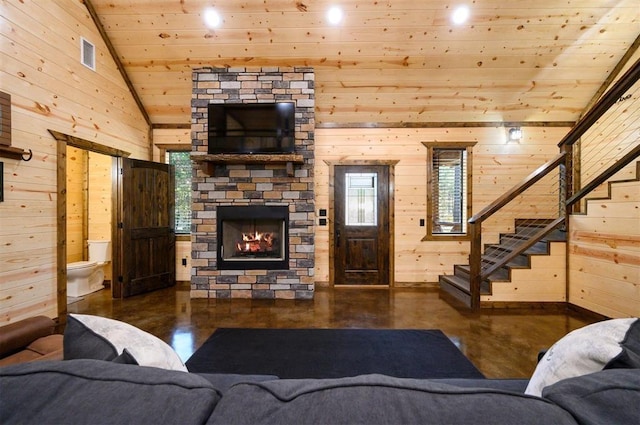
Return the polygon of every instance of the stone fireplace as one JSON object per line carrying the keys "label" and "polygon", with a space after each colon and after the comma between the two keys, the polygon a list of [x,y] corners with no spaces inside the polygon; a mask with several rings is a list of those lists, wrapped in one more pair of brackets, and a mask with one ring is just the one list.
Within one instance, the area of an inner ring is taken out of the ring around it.
{"label": "stone fireplace", "polygon": [[[312,299],[314,292],[314,233],[315,211],[313,186],[314,142],[314,74],[312,68],[304,67],[281,68],[264,67],[260,68],[201,68],[193,71],[192,118],[192,154],[193,164],[191,297],[196,298],[235,298]],[[295,106],[295,152],[288,154],[208,154],[208,120],[207,111],[210,103],[264,103],[293,102]]]}

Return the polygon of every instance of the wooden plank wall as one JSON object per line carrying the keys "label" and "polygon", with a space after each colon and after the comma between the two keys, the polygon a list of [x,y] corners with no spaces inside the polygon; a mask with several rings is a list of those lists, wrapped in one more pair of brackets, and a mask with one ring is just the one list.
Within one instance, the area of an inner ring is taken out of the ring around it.
{"label": "wooden plank wall", "polygon": [[[1,2],[0,25],[3,29],[0,46],[3,64],[0,70],[0,90],[11,94],[13,147],[33,150],[33,160],[26,162],[3,158],[4,166],[4,200],[0,206],[0,325],[39,314],[55,317],[59,314],[57,287],[57,224],[60,219],[57,214],[57,144],[47,130],[51,129],[130,152],[132,158],[149,159],[149,129],[82,2],[71,0],[47,1]],[[95,72],[80,64],[80,36],[95,43],[97,68]]]}
{"label": "wooden plank wall", "polygon": [[[609,317],[640,317],[640,179],[636,161],[609,180],[613,183],[603,185],[598,191],[591,194],[586,206],[586,215],[572,215],[570,219],[568,255],[569,261],[569,302]],[[587,163],[583,165],[584,180],[588,180],[592,169],[598,168],[587,161],[604,163],[613,149],[619,154],[638,144],[640,139],[640,83],[636,83],[626,94],[627,98],[613,107],[617,109],[616,119],[602,119],[587,133],[590,137],[583,141],[583,152],[596,152],[586,155]],[[634,63],[640,56],[638,51],[629,62]],[[611,199],[594,199],[602,196]]]}
{"label": "wooden plank wall", "polygon": [[[113,161],[112,157],[92,152],[88,153],[88,192],[87,219],[88,225],[87,240],[111,240],[112,222],[112,173]],[[112,280],[112,263],[108,263],[104,268],[105,274],[105,280]]]}
{"label": "wooden plank wall", "polygon": [[83,150],[68,146],[66,159],[67,167],[67,207],[66,211],[67,217],[66,235],[67,247],[67,263],[86,260],[86,255],[84,242],[86,239],[86,230],[84,223],[86,199],[87,179],[87,152]]}
{"label": "wooden plank wall", "polygon": [[587,215],[572,215],[570,221],[569,248],[569,301],[576,305],[612,318],[640,316],[640,224],[640,182],[612,183],[612,196],[610,200],[591,200],[587,202]]}
{"label": "wooden plank wall", "polygon": [[[427,229],[419,226],[420,218],[426,219],[426,149],[421,142],[477,141],[473,151],[473,212],[478,211],[535,169],[558,153],[557,142],[568,132],[567,128],[524,127],[524,139],[518,144],[507,143],[506,138],[507,129],[499,127],[483,127],[479,128],[367,129],[316,129],[315,142],[315,192],[317,209],[329,208],[329,168],[325,161],[374,159],[399,160],[395,168],[395,283],[414,283],[437,282],[439,274],[452,274],[454,264],[468,264],[469,242],[437,242],[421,241]],[[329,280],[329,226],[316,226],[316,282],[325,282]],[[497,234],[502,223],[496,223],[494,229],[487,229],[488,233]]]}
{"label": "wooden plank wall", "polygon": [[[184,237],[178,236],[176,243],[176,281],[180,281],[191,282],[191,244],[190,237]],[[186,262],[186,266],[182,264],[183,258]]]}

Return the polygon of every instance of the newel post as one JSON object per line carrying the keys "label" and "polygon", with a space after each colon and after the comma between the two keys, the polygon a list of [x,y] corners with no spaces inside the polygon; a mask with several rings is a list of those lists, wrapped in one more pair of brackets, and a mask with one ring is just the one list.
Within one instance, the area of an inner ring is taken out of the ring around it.
{"label": "newel post", "polygon": [[482,253],[481,244],[482,243],[481,232],[482,221],[469,220],[470,244],[470,256],[469,260],[470,268],[470,283],[471,309],[476,310],[480,309],[480,288],[482,279],[481,274],[481,257]]}
{"label": "newel post", "polygon": [[574,173],[573,154],[573,146],[571,145],[565,144],[561,146],[561,153],[565,154],[564,161],[559,166],[559,217],[565,218],[563,228],[566,232],[568,225],[568,219],[571,213],[573,207],[567,205],[567,200],[572,196],[573,190]]}

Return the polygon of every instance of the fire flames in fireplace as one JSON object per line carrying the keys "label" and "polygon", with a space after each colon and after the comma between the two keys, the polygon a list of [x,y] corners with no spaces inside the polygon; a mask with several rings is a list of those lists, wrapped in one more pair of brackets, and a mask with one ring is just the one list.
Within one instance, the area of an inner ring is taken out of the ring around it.
{"label": "fire flames in fireplace", "polygon": [[236,253],[240,255],[250,253],[252,254],[267,253],[274,251],[274,246],[275,238],[272,233],[264,232],[266,233],[260,233],[256,231],[255,233],[251,234],[242,233],[242,241],[239,241],[236,245]]}

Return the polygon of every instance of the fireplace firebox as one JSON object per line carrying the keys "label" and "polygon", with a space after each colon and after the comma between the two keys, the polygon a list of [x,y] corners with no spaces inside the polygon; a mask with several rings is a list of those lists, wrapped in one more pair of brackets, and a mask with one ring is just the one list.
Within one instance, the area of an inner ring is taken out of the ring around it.
{"label": "fireplace firebox", "polygon": [[289,254],[288,249],[289,215],[287,206],[217,206],[217,268],[221,270],[278,269],[289,269]]}

